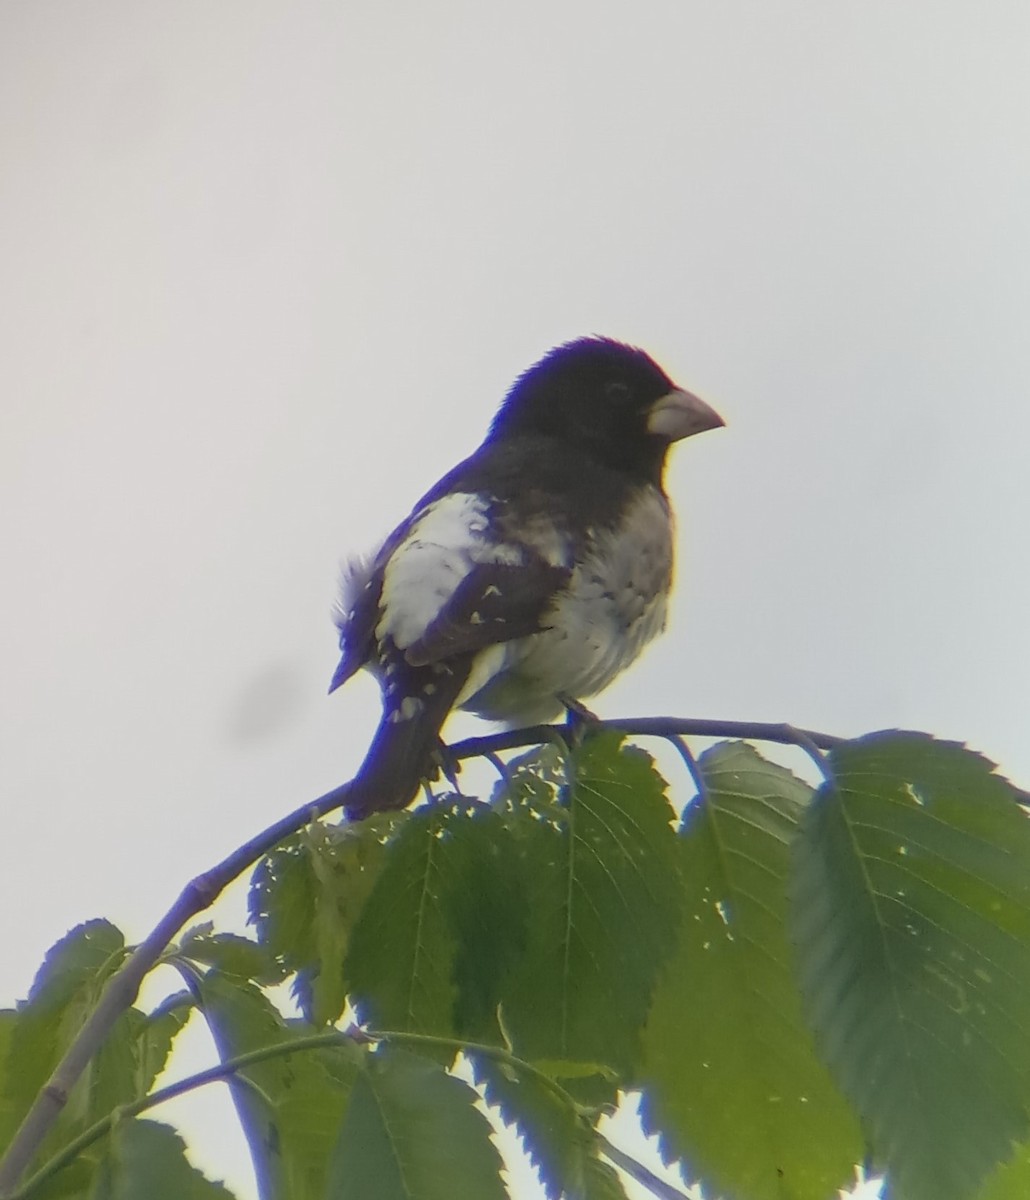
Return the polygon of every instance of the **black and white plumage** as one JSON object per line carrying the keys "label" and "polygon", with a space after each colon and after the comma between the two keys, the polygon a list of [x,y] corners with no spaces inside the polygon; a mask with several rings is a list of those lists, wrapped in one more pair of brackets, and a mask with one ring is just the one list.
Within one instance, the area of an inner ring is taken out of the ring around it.
{"label": "black and white plumage", "polygon": [[454,707],[515,726],[557,717],[567,700],[587,699],[607,686],[664,627],[673,560],[673,520],[661,482],[666,455],[672,442],[724,424],[707,404],[676,386],[645,352],[606,338],[584,338],[555,348],[516,381],[501,405],[481,446],[435,485],[371,558],[348,564],[337,614],[342,655],[330,692],[364,666],[377,676],[383,693],[383,717],[348,797],[347,812],[353,818],[408,804],[431,765],[442,725]]}

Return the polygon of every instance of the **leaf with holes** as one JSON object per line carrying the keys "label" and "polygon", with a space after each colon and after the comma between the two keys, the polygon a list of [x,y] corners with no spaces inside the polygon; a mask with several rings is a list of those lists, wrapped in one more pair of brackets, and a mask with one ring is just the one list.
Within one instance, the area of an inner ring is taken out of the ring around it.
{"label": "leaf with holes", "polygon": [[260,943],[288,972],[297,972],[293,991],[306,1018],[317,1026],[336,1020],[344,1009],[346,994],[343,966],[353,929],[384,863],[392,832],[407,819],[406,815],[381,814],[360,823],[336,826],[316,821],[263,858],[254,873],[249,900],[251,918],[257,929]]}
{"label": "leaf with holes", "polygon": [[905,1200],[961,1200],[975,1196],[985,1177],[1027,1137],[1030,1102],[1030,825],[1016,803],[1013,791],[985,759],[956,744],[936,741],[925,735],[888,732],[837,747],[828,760],[836,784],[823,788],[809,809],[797,842],[792,916],[807,1007],[825,1057],[868,1130],[877,1159],[886,1163],[892,1194]]}
{"label": "leaf with holes", "polygon": [[801,1009],[786,932],[787,886],[791,842],[812,792],[810,786],[743,743],[723,743],[707,751],[698,762],[707,793],[685,809],[680,844],[686,911],[679,947],[657,992],[645,1035],[642,1112],[645,1130],[660,1134],[665,1157],[684,1159],[709,1195],[747,1196],[748,1200],[825,1200],[848,1181],[863,1149],[857,1123],[816,1055]]}
{"label": "leaf with holes", "polygon": [[181,938],[176,953],[194,962],[216,967],[224,973],[234,975],[268,985],[280,982],[284,974],[283,969],[267,946],[237,934],[226,932],[215,933],[211,921],[189,929]]}

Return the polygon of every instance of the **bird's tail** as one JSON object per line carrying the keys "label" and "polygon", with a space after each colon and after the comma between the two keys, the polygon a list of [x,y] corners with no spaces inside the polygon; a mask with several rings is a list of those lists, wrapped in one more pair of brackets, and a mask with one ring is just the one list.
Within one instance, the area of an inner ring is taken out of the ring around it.
{"label": "bird's tail", "polygon": [[[440,744],[440,730],[461,690],[467,672],[447,667],[442,670],[427,667],[411,673],[418,676],[417,686],[406,688],[404,697],[387,693],[383,715],[362,765],[351,783],[345,810],[349,819],[358,820],[379,811],[405,808],[415,796],[421,781],[432,772],[435,754]],[[409,679],[405,683],[414,684],[417,680]]]}

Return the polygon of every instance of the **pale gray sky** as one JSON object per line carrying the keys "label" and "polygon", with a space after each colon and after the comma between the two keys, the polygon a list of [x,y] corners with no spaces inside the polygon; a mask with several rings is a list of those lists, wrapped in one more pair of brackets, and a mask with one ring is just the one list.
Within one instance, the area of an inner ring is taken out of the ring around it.
{"label": "pale gray sky", "polygon": [[[557,340],[595,331],[638,342],[728,418],[728,430],[677,448],[668,482],[680,519],[678,588],[668,638],[595,706],[601,711],[784,719],[845,734],[901,724],[971,741],[1026,785],[1030,778],[1027,736],[1030,305],[1030,8],[1024,0],[808,2],[394,3],[243,0],[4,0],[0,12],[0,527],[5,556],[0,731],[6,850],[0,1004],[22,996],[46,947],[81,918],[104,914],[140,937],[189,878],[274,817],[350,775],[378,714],[369,680],[324,697],[336,654],[328,615],[339,558],[385,533],[426,485],[475,445],[512,377]],[[239,1184],[236,1150],[197,1146],[205,1166]]]}

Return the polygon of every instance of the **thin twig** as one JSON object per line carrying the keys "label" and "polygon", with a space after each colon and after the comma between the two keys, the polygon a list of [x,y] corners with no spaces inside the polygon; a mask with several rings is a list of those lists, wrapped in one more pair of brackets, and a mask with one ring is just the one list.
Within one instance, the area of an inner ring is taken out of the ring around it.
{"label": "thin twig", "polygon": [[702,803],[706,800],[708,793],[708,787],[697,761],[683,737],[678,734],[667,739],[673,746],[684,763],[697,791],[697,800]]}
{"label": "thin twig", "polygon": [[504,760],[495,752],[488,752],[482,756],[494,767],[497,772],[500,780],[511,788],[513,781],[513,776]]}
{"label": "thin twig", "polygon": [[581,1110],[574,1098],[555,1080],[525,1060],[521,1059],[505,1048],[443,1036],[391,1030],[371,1030],[359,1029],[346,1031],[355,1040],[375,1041],[440,1049],[446,1049],[472,1057],[484,1057],[507,1065],[517,1072],[533,1078],[545,1090],[549,1091],[555,1098],[578,1114]]}
{"label": "thin twig", "polygon": [[[250,1082],[240,1073],[249,1067],[268,1060],[347,1043],[362,1046],[378,1042],[452,1050],[473,1057],[485,1057],[505,1064],[517,1072],[532,1078],[578,1116],[582,1113],[575,1099],[554,1079],[504,1048],[455,1038],[388,1030],[366,1030],[356,1025],[344,1030],[332,1030],[286,1040],[246,1052],[183,1078],[106,1114],[65,1146],[9,1196],[14,1200],[27,1200],[42,1184],[74,1160],[84,1150],[109,1133],[117,1122],[133,1117],[213,1082],[223,1081],[230,1085]],[[615,1147],[595,1131],[603,1153],[647,1187],[650,1179],[657,1180],[660,1187],[667,1187],[641,1164]],[[688,1200],[682,1193],[674,1190],[655,1192],[662,1196],[670,1195],[675,1200]]]}
{"label": "thin twig", "polygon": [[810,734],[803,730],[797,729],[789,725],[784,727],[794,734],[795,742],[808,756],[820,773],[825,783],[831,787],[836,783],[835,778],[824,755]]}

